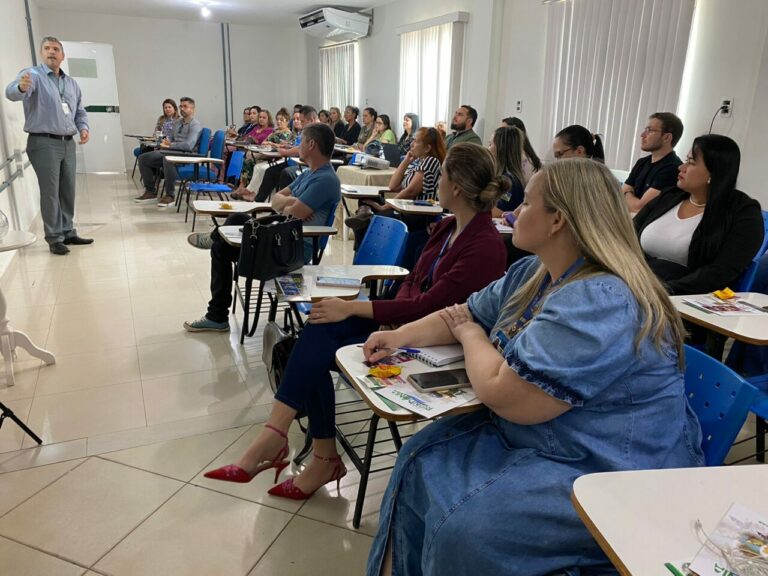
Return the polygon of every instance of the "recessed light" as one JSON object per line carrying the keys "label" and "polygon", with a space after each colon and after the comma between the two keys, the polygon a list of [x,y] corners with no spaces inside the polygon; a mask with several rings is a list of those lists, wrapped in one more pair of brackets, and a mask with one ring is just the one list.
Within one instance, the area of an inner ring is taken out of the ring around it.
{"label": "recessed light", "polygon": [[201,15],[205,18],[206,18],[210,17],[211,13],[210,9],[206,6],[202,6],[201,11]]}

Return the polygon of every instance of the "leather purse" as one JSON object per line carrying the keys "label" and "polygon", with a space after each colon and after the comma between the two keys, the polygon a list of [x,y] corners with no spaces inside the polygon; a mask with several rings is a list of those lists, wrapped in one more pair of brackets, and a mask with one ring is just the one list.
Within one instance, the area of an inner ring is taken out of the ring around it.
{"label": "leather purse", "polygon": [[304,247],[302,221],[290,216],[277,214],[249,220],[243,226],[242,244],[238,264],[238,276],[264,281],[292,272],[304,265]]}

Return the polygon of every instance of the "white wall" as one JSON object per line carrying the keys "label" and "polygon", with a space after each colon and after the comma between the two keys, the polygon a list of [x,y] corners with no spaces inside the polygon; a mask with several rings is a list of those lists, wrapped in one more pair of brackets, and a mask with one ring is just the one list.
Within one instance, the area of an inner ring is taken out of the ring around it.
{"label": "white wall", "polygon": [[768,57],[764,49],[768,30],[768,3],[764,0],[740,0],[736,2],[724,2],[720,0],[698,0],[688,55],[686,61],[686,73],[690,79],[686,98],[681,99],[680,114],[685,127],[684,135],[677,147],[678,153],[686,154],[694,137],[707,133],[711,120],[722,99],[733,98],[734,108],[731,118],[717,118],[712,131],[732,137],[740,145],[742,156],[740,187],[747,193],[760,200],[764,208],[768,208],[768,190],[762,170],[765,165],[766,126],[768,111]]}
{"label": "white wall", "polygon": [[[160,112],[162,99],[189,96],[196,100],[198,117],[203,125],[215,130],[225,127],[224,85],[221,28],[219,23],[49,11],[40,11],[39,32],[56,36],[63,40],[103,42],[113,44],[116,67],[123,133],[150,133]],[[304,37],[293,28],[273,28],[231,25],[230,30],[235,122],[240,123],[242,110],[246,105],[257,104],[273,108],[303,100],[306,96]],[[132,151],[136,141],[129,141],[125,147],[127,169],[131,168],[134,161]]]}
{"label": "white wall", "polygon": [[[492,66],[491,54],[493,18],[495,13],[500,13],[503,0],[400,0],[374,9],[371,35],[359,41],[360,69],[360,101],[356,104],[362,108],[367,105],[374,107],[380,113],[388,113],[393,120],[398,112],[399,84],[399,36],[395,33],[398,27],[459,11],[470,12],[470,17],[466,27],[460,102],[470,104],[477,108],[480,116],[477,129],[481,136],[486,122],[486,111],[490,70]],[[308,67],[316,69],[319,65],[318,48],[321,44],[316,41],[307,41],[307,57]],[[320,102],[318,73],[314,70],[309,73],[309,102]],[[399,119],[396,127],[399,134],[401,130]],[[496,126],[498,119],[494,118],[491,126]],[[342,107],[347,103],[338,103]]]}
{"label": "white wall", "polygon": [[[23,0],[6,0],[3,4],[2,18],[0,18],[0,38],[2,38],[2,50],[0,50],[0,83],[3,93],[7,84],[14,80],[18,72],[23,68],[32,65]],[[16,180],[11,187],[0,193],[0,208],[10,220],[12,229],[31,230],[33,220],[39,211],[39,192],[33,170],[29,167],[24,178]],[[0,161],[3,161],[12,154],[14,149],[26,149],[26,136],[23,131],[24,119],[22,103],[8,101],[3,94],[0,98]],[[14,253],[1,253],[0,258],[0,276],[4,272]],[[5,180],[16,169],[12,166],[11,170],[0,171],[0,180]],[[30,8],[34,22],[36,10],[33,4]]]}

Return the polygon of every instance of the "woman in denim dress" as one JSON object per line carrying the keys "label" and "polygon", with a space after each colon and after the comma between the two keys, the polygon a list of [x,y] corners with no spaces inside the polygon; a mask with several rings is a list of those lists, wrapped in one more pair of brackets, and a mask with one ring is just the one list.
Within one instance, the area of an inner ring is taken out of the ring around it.
{"label": "woman in denim dress", "polygon": [[681,322],[664,290],[646,264],[617,185],[609,170],[593,160],[573,159],[546,165],[527,185],[524,203],[516,210],[515,246],[535,254],[514,264],[504,277],[471,296],[467,304],[450,307],[393,331],[373,333],[364,346],[366,358],[375,362],[397,347],[462,343],[468,376],[484,409],[431,423],[402,447],[381,507],[380,526],[369,557],[367,575],[507,574],[537,576],[555,572],[576,575],[615,573],[568,500],[574,480],[584,474],[603,471],[700,466],[704,463],[699,425],[684,396]]}

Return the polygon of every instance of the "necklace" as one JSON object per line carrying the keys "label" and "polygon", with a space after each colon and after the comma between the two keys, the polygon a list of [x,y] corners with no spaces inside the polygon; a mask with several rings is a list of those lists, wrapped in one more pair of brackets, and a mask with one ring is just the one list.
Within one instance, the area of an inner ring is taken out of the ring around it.
{"label": "necklace", "polygon": [[696,207],[704,207],[706,206],[706,202],[702,203],[697,203],[693,200],[692,196],[689,196],[689,199],[688,199],[691,204]]}

